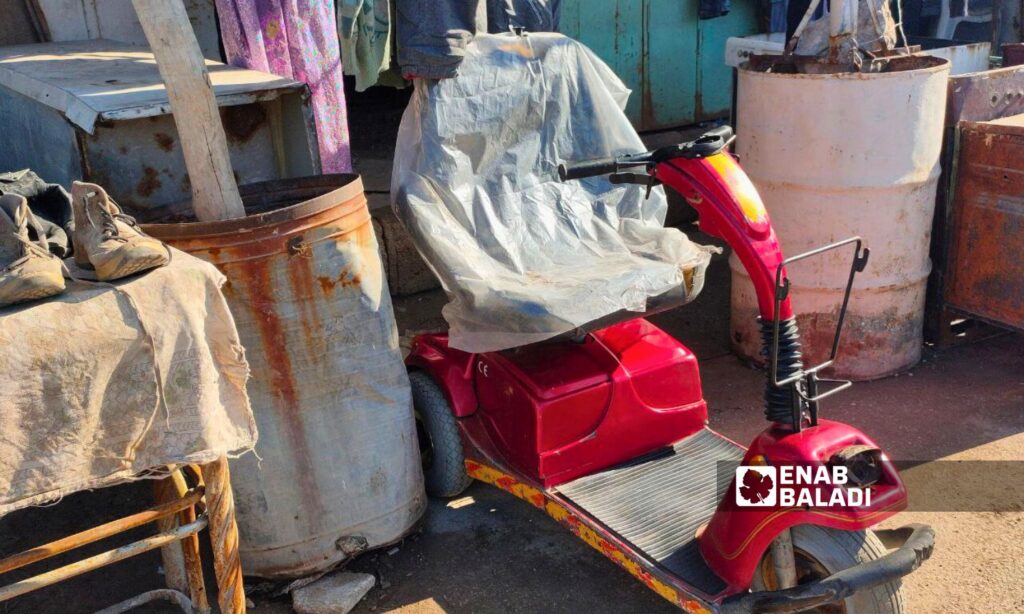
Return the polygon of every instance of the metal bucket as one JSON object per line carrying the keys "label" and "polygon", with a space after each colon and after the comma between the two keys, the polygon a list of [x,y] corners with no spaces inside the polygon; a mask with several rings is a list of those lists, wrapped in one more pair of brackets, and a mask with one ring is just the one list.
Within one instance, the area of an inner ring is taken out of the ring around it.
{"label": "metal bucket", "polygon": [[145,225],[147,233],[214,264],[229,278],[224,288],[252,369],[248,389],[260,434],[255,454],[231,462],[245,574],[271,578],[302,576],[321,571],[361,551],[400,539],[422,515],[426,504],[408,382],[400,353],[391,302],[359,176],[330,175],[246,185],[241,190],[249,217],[219,222]]}
{"label": "metal bucket", "polygon": [[[794,74],[755,71],[746,66],[739,68],[737,154],[764,200],[785,253],[789,256],[854,235],[861,235],[872,252],[867,269],[856,278],[834,375],[859,380],[877,378],[911,367],[920,359],[926,281],[931,267],[928,255],[937,183],[950,63],[938,57],[900,58],[903,70],[876,73]],[[805,364],[816,364],[827,357],[853,253],[835,251],[792,266],[789,271],[793,286],[792,295],[806,355]],[[735,257],[731,257],[732,283],[731,332],[734,352],[753,361],[762,362],[757,303],[749,276]]]}

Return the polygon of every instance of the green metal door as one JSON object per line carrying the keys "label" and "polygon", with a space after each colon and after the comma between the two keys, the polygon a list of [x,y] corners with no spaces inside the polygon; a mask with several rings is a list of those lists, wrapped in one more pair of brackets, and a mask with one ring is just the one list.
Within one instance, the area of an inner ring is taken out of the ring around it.
{"label": "green metal door", "polygon": [[633,91],[626,111],[637,130],[648,130],[675,127],[727,116],[732,99],[732,71],[724,62],[725,40],[731,36],[745,36],[756,32],[755,7],[753,0],[733,0],[730,14],[716,19],[702,20],[697,19],[697,0],[562,0],[561,31],[585,44],[606,62]]}

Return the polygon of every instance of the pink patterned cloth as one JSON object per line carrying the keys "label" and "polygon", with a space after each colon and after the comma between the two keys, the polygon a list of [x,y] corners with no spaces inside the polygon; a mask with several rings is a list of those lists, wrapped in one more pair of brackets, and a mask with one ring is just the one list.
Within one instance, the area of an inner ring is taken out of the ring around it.
{"label": "pink patterned cloth", "polygon": [[352,172],[351,157],[339,43],[336,22],[334,0],[216,0],[223,42],[228,61],[231,65],[259,70],[306,83],[311,91],[323,173]]}

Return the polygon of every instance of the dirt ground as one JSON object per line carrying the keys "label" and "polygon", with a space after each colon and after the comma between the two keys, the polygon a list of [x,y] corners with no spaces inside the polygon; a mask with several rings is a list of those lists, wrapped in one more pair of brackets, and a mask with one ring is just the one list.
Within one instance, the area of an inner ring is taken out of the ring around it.
{"label": "dirt ground", "polygon": [[[914,511],[902,514],[886,525],[926,521],[938,530],[934,558],[904,582],[910,614],[950,612],[1024,612],[1024,483],[1016,466],[991,461],[1024,461],[1024,337],[1006,334],[996,338],[939,351],[927,348],[922,363],[906,374],[856,386],[825,403],[824,416],[853,423],[875,437],[894,459],[913,461],[905,476],[912,490]],[[408,538],[393,551],[367,554],[349,567],[377,574],[378,583],[356,612],[448,613],[531,612],[671,612],[670,606],[535,509],[494,488],[476,484],[455,502],[431,501],[421,532]],[[712,265],[704,294],[692,305],[654,318],[657,323],[692,347],[701,360],[703,383],[713,426],[736,441],[747,442],[765,426],[761,414],[762,375],[728,354],[728,268],[722,255]],[[0,554],[8,554],[140,508],[149,499],[149,485],[145,482],[69,497],[54,507],[18,512],[0,520]],[[88,613],[162,584],[157,553],[149,554],[0,605],[0,613]],[[435,292],[396,300],[396,314],[403,333],[439,327],[444,296]],[[291,612],[287,598],[254,597],[256,614]],[[989,462],[974,465],[945,463],[949,459]],[[84,550],[93,554],[111,546],[102,542]],[[174,608],[150,607],[147,612],[175,612]]]}

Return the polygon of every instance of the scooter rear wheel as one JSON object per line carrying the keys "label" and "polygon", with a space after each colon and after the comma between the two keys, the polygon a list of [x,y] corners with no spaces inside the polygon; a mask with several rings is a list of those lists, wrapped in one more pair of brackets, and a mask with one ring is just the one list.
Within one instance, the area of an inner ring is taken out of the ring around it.
{"label": "scooter rear wheel", "polygon": [[[800,525],[791,529],[797,570],[798,583],[802,584],[823,579],[841,570],[884,556],[888,552],[872,531],[845,531],[812,525]],[[904,614],[904,600],[899,580],[861,591],[841,603],[824,606],[808,611],[823,614]],[[778,590],[770,549],[762,559],[755,574],[751,591]]]}
{"label": "scooter rear wheel", "polygon": [[473,482],[465,470],[463,449],[456,420],[441,389],[428,374],[420,371],[413,371],[409,375],[416,418],[426,489],[429,495],[444,498],[458,496]]}

